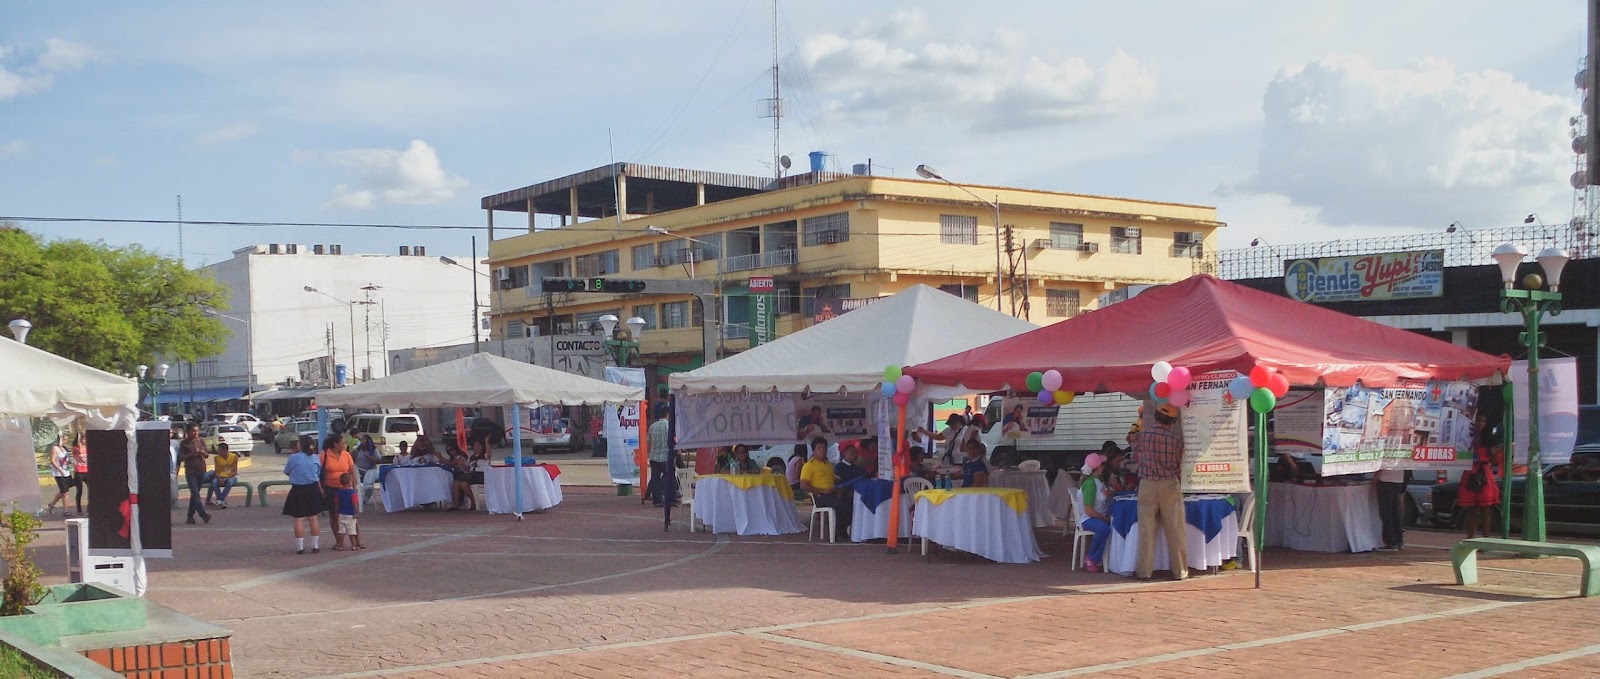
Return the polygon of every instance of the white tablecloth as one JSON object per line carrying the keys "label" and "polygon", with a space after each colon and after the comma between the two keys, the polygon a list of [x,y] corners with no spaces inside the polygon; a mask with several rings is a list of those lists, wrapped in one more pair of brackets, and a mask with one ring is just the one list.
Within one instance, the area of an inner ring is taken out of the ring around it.
{"label": "white tablecloth", "polygon": [[1269,483],[1264,540],[1265,545],[1307,551],[1332,552],[1363,552],[1382,547],[1381,521],[1377,512],[1375,489],[1371,484],[1344,486],[1309,486],[1290,483]]}
{"label": "white tablecloth", "polygon": [[[552,478],[545,468],[538,466],[524,466],[522,470],[522,512],[538,511],[555,506],[563,500],[562,490],[558,481]],[[488,512],[492,514],[516,513],[515,485],[516,469],[511,466],[492,466],[485,474],[485,499]]]}
{"label": "white tablecloth", "polygon": [[999,497],[992,495],[959,495],[936,505],[925,498],[916,501],[913,519],[913,533],[939,545],[979,555],[994,561],[1005,563],[1027,563],[1038,561],[1043,555],[1038,547],[1027,512],[1019,513]]}
{"label": "white tablecloth", "polygon": [[756,486],[744,491],[725,480],[711,476],[701,476],[696,483],[693,499],[694,517],[700,519],[714,533],[735,533],[741,535],[775,535],[805,532],[805,527],[800,523],[794,502],[786,498],[775,488],[768,486]]}
{"label": "white tablecloth", "polygon": [[451,472],[439,467],[406,467],[398,466],[389,470],[384,477],[382,488],[382,496],[385,510],[389,512],[400,511],[424,504],[440,502],[445,503],[452,502],[453,476]]}
{"label": "white tablecloth", "polygon": [[[875,511],[869,511],[857,492],[854,496],[854,504],[851,529],[851,537],[853,542],[862,542],[872,539],[886,539],[889,535],[889,524],[891,499],[882,500]],[[899,525],[900,537],[907,537],[911,536],[911,517],[912,495],[902,493],[901,513]]]}
{"label": "white tablecloth", "polygon": [[[1199,528],[1186,523],[1185,549],[1189,569],[1202,570],[1220,566],[1228,560],[1238,556],[1238,514],[1231,514],[1223,520],[1221,530],[1208,542]],[[1136,521],[1129,529],[1125,538],[1112,529],[1104,558],[1106,568],[1109,572],[1125,575],[1133,574],[1137,563],[1140,524]],[[1153,570],[1171,570],[1170,556],[1163,529],[1158,525],[1154,553]],[[1219,496],[1194,496],[1184,498],[1187,503]],[[1112,501],[1136,503],[1135,497],[1121,497]]]}
{"label": "white tablecloth", "polygon": [[[1036,527],[1049,527],[1055,524],[1051,506],[1051,489],[1047,480],[1045,471],[1027,471],[996,469],[989,474],[989,485],[995,487],[1005,487],[1021,489],[1027,492],[1032,525]],[[1070,506],[1070,497],[1067,501]]]}

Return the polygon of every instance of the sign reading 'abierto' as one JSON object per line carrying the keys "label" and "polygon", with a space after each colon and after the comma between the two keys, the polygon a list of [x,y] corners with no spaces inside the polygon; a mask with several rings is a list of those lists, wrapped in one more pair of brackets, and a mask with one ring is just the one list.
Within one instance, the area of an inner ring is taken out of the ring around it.
{"label": "sign reading 'abierto'", "polygon": [[1299,301],[1314,303],[1436,297],[1443,295],[1444,250],[1427,250],[1291,260],[1285,262],[1285,286],[1288,296]]}

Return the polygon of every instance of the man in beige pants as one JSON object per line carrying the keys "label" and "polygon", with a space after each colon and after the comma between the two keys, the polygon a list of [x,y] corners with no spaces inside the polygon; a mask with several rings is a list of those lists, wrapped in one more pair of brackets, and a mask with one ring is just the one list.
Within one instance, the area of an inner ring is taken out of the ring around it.
{"label": "man in beige pants", "polygon": [[1132,448],[1140,479],[1138,491],[1139,545],[1135,574],[1142,581],[1152,577],[1156,531],[1158,527],[1166,534],[1170,568],[1175,581],[1188,578],[1186,552],[1186,519],[1180,478],[1184,446],[1182,435],[1178,428],[1179,410],[1171,404],[1162,404],[1153,414],[1153,418],[1133,437]]}

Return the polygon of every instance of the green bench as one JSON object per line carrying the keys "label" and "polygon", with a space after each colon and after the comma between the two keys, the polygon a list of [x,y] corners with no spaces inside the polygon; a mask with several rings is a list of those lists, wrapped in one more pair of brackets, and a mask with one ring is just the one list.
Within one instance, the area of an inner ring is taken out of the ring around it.
{"label": "green bench", "polygon": [[[234,488],[230,493],[236,492],[242,489],[245,494],[246,500],[246,508],[252,505],[253,492],[251,486],[247,483],[240,482],[235,484]],[[177,486],[177,491],[173,495],[171,509],[178,509],[180,502],[178,493],[188,492],[188,488],[186,484],[180,482]],[[209,484],[201,487],[202,494],[209,489]]]}
{"label": "green bench", "polygon": [[261,505],[264,507],[268,506],[267,495],[267,489],[276,486],[284,486],[286,487],[294,485],[286,479],[263,481],[257,485],[256,495],[259,499]]}
{"label": "green bench", "polygon": [[1562,544],[1491,538],[1474,538],[1461,541],[1452,547],[1451,554],[1457,584],[1470,586],[1477,583],[1477,551],[1509,552],[1531,556],[1557,556],[1578,558],[1584,565],[1579,596],[1586,597],[1600,596],[1600,546]]}

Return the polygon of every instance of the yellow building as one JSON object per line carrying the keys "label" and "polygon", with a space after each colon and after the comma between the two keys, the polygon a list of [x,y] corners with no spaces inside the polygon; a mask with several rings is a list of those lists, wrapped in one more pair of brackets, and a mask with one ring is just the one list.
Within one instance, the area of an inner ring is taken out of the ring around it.
{"label": "yellow building", "polygon": [[[651,280],[697,278],[714,281],[723,301],[716,351],[724,355],[748,348],[748,278],[771,275],[778,295],[777,335],[781,336],[812,324],[819,313],[839,312],[921,282],[984,304],[998,308],[1041,324],[1064,320],[1092,306],[1099,295],[1129,285],[1173,282],[1193,275],[1217,243],[1216,208],[1154,201],[862,175],[810,173],[775,179],[620,163],[484,198],[491,240],[488,259],[496,289],[491,297],[492,334],[497,337],[587,332],[603,314],[646,319],[640,350],[645,363],[685,369],[699,364],[704,314],[692,297],[649,294],[541,293],[536,282],[545,277],[597,277]],[[526,212],[528,227],[509,237],[495,230],[495,212]],[[532,229],[537,214],[561,215],[559,228]],[[997,287],[997,242],[1001,283]]]}

